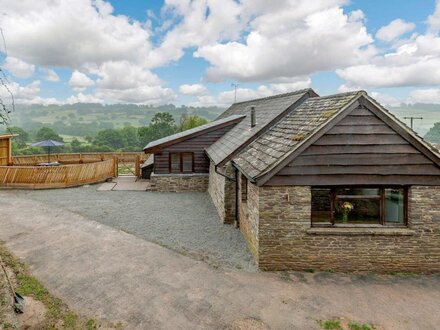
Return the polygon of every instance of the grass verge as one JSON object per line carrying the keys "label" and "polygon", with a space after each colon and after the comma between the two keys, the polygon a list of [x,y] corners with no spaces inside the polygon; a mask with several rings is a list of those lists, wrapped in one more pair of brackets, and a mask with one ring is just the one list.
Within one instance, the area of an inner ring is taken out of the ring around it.
{"label": "grass verge", "polygon": [[[45,329],[85,329],[89,330],[101,328],[96,321],[97,320],[84,318],[69,309],[67,305],[60,299],[52,295],[40,282],[37,278],[32,275],[27,266],[5,248],[4,242],[0,242],[0,255],[6,267],[10,269],[14,273],[16,284],[16,292],[21,295],[31,297],[43,303],[47,311],[45,317],[44,323],[40,326]],[[5,324],[1,320],[0,328],[13,329],[18,328],[10,324]],[[2,297],[1,302],[10,300],[10,297]],[[5,319],[0,314],[0,320]],[[109,328],[120,328],[119,326]],[[25,306],[25,314],[26,312],[26,304]]]}

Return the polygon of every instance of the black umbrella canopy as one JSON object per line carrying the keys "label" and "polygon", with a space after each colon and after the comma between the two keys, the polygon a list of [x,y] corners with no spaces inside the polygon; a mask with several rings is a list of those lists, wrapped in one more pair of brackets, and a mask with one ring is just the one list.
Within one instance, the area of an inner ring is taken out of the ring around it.
{"label": "black umbrella canopy", "polygon": [[32,146],[37,147],[53,147],[64,146],[64,143],[62,142],[57,141],[53,140],[45,140],[32,144]]}
{"label": "black umbrella canopy", "polygon": [[48,149],[48,163],[50,163],[50,149],[51,147],[55,147],[64,146],[64,143],[62,142],[57,141],[53,140],[45,140],[32,144],[32,146],[37,147],[47,147]]}

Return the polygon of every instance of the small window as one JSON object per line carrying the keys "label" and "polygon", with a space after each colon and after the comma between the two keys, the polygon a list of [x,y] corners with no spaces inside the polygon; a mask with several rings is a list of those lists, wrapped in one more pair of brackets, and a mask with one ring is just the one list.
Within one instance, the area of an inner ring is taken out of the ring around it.
{"label": "small window", "polygon": [[376,188],[339,187],[335,188],[312,188],[311,215],[312,226],[353,225],[373,225],[402,226],[406,224],[407,192],[407,188]]}
{"label": "small window", "polygon": [[169,157],[169,161],[170,173],[190,173],[194,172],[194,154],[191,152],[182,152],[180,153],[170,153]]}
{"label": "small window", "polygon": [[170,172],[173,173],[179,173],[181,172],[180,167],[180,154],[178,153],[171,153],[170,156]]}
{"label": "small window", "polygon": [[190,173],[193,172],[193,153],[181,153],[182,161],[182,172],[186,173]]}
{"label": "small window", "polygon": [[404,189],[385,189],[384,196],[385,210],[385,223],[392,224],[403,224],[405,220],[405,193]]}

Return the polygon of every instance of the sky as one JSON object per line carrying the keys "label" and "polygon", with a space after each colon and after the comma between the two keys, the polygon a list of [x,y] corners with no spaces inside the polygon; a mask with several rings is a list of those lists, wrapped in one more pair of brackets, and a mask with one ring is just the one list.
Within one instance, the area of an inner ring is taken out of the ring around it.
{"label": "sky", "polygon": [[[277,94],[311,87],[320,95],[363,89],[384,105],[395,106],[404,103],[440,103],[440,0],[173,0],[38,0],[0,0],[0,27],[4,40],[0,39],[0,67],[7,77],[9,89],[14,95],[17,103],[32,104],[70,104],[80,102],[155,104],[172,104],[193,106],[226,106],[234,102]],[[4,89],[0,89],[0,96],[7,100],[8,96]]]}

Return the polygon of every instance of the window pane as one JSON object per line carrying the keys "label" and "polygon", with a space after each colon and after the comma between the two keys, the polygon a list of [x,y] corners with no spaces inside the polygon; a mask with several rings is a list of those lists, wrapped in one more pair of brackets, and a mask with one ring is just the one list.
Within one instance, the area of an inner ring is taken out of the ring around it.
{"label": "window pane", "polygon": [[171,167],[171,173],[180,173],[180,154],[178,153],[171,153],[170,157]]}
{"label": "window pane", "polygon": [[380,199],[353,199],[347,198],[345,199],[339,199],[335,201],[335,223],[367,224],[380,224]]}
{"label": "window pane", "polygon": [[327,224],[331,222],[331,189],[312,188],[312,201],[311,210],[312,224],[323,223],[327,223]]}
{"label": "window pane", "polygon": [[193,154],[191,153],[182,153],[183,168],[183,172],[193,172]]}
{"label": "window pane", "polygon": [[404,224],[404,189],[385,189],[385,222],[393,224]]}
{"label": "window pane", "polygon": [[336,189],[336,195],[350,195],[357,196],[361,195],[370,196],[379,196],[380,194],[380,189],[376,188],[339,188],[341,189]]}

